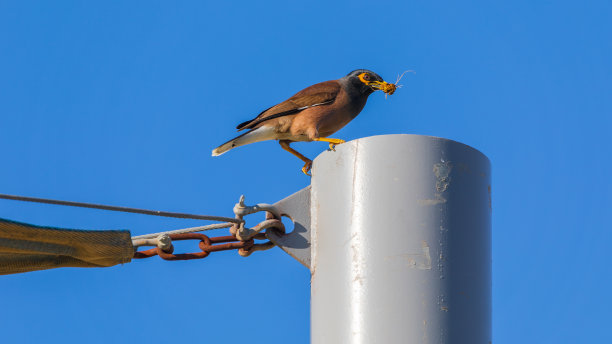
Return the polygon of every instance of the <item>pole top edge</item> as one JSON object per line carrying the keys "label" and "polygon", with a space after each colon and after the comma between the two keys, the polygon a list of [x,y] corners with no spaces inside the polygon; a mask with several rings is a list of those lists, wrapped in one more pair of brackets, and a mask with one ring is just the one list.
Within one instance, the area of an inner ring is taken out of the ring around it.
{"label": "pole top edge", "polygon": [[[491,167],[491,162],[487,155],[486,155],[481,151],[467,144],[454,140],[441,137],[433,136],[429,135],[409,134],[384,134],[382,135],[373,135],[355,139],[347,142],[341,145],[336,146],[336,149],[341,149],[342,146],[349,144],[354,144],[362,141],[379,140],[384,138],[401,137],[408,137],[416,139],[422,139],[442,142],[446,144],[459,145],[466,148],[483,157],[488,163]],[[322,152],[319,156],[326,153],[327,152]]]}

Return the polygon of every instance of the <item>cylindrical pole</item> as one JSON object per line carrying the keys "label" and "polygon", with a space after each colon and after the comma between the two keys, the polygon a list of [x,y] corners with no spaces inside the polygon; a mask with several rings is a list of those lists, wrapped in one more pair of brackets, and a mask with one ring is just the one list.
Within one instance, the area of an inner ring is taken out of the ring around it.
{"label": "cylindrical pole", "polygon": [[491,340],[491,194],[489,161],[482,153],[466,145],[446,139],[414,135],[388,135],[365,138],[349,142],[321,155],[314,161],[311,200],[312,229],[311,340],[312,344],[337,343],[451,343],[488,344]]}

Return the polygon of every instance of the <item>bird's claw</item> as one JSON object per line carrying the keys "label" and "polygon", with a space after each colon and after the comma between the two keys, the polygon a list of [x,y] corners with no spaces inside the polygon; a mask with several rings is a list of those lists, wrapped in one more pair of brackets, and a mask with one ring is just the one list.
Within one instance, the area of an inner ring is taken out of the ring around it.
{"label": "bird's claw", "polygon": [[312,176],[310,172],[312,165],[312,161],[307,161],[309,162],[306,162],[302,169],[302,171],[305,175],[310,176]]}
{"label": "bird's claw", "polygon": [[330,142],[329,145],[329,150],[332,151],[336,151],[335,148],[336,145],[340,144],[345,143],[345,141],[340,139],[335,139],[335,142]]}

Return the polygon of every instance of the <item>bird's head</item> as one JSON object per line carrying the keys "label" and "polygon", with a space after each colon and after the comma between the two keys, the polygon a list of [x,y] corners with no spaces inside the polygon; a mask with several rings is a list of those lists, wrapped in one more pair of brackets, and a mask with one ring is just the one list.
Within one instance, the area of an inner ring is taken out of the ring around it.
{"label": "bird's head", "polygon": [[372,93],[377,90],[381,90],[385,93],[390,95],[394,93],[397,85],[385,82],[379,75],[369,70],[363,69],[359,69],[353,71],[349,73],[346,77],[350,83],[352,85],[358,89],[360,93],[368,95]]}

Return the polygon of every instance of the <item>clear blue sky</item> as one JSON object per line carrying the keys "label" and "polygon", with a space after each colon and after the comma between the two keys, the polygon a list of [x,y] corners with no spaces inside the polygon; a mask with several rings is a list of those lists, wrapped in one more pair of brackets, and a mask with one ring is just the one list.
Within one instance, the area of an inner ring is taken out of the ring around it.
{"label": "clear blue sky", "polygon": [[[515,1],[502,3],[486,1],[213,2],[107,1],[0,1],[0,192],[167,210],[232,216],[231,209],[242,193],[248,201],[272,203],[308,185],[310,180],[299,172],[302,163],[270,142],[243,147],[216,159],[210,156],[211,149],[234,135],[234,126],[310,84],[341,77],[355,68],[370,68],[393,82],[397,74],[410,68],[417,73],[404,76],[404,87],[388,99],[376,92],[358,117],[335,136],[346,139],[392,133],[411,133],[446,137],[474,146],[491,158],[493,169],[493,343],[612,343],[609,327],[612,283],[610,263],[612,172],[610,133],[612,126],[612,6],[609,1]],[[309,343],[309,271],[277,249],[242,258],[234,253],[220,253],[201,261],[167,262],[157,258],[104,269],[61,269],[0,277],[0,326],[4,343],[71,343],[180,342],[237,343],[246,339],[258,343]],[[41,225],[89,229],[129,229],[135,234],[192,226],[199,222],[0,201],[0,217]],[[323,143],[295,145],[312,158],[327,147]]]}

